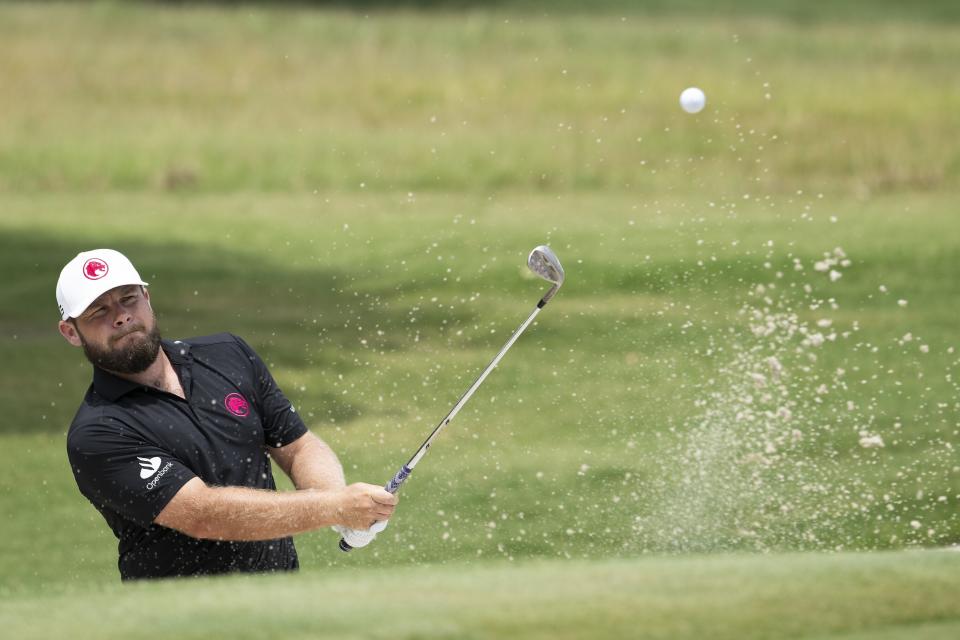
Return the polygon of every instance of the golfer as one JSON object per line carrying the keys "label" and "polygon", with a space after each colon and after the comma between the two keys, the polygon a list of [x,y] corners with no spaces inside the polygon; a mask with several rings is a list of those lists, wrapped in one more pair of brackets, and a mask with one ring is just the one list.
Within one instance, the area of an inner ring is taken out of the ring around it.
{"label": "golfer", "polygon": [[[93,367],[93,380],[67,433],[68,456],[79,490],[100,512],[119,540],[119,569],[122,580],[244,572],[290,571],[299,567],[292,535],[330,525],[362,530],[391,517],[398,499],[378,485],[359,483],[347,486],[337,456],[321,439],[309,432],[256,353],[241,338],[228,333],[177,341],[162,340],[147,287],[130,261],[116,250],[102,249],[80,253],[63,268],[55,291],[60,312],[59,332],[72,346],[81,347]],[[277,492],[271,469],[271,459],[290,477],[297,491]]]}

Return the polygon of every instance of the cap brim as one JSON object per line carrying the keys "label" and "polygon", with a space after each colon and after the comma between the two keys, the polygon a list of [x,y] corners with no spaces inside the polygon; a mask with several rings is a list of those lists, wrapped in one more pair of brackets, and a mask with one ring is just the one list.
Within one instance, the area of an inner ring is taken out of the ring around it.
{"label": "cap brim", "polygon": [[65,316],[61,319],[66,320],[70,318],[77,318],[96,300],[102,295],[107,292],[118,287],[133,285],[149,286],[149,284],[140,280],[131,281],[116,283],[110,283],[104,288],[95,290],[88,296],[89,300],[85,298],[75,304],[73,308],[65,310]]}

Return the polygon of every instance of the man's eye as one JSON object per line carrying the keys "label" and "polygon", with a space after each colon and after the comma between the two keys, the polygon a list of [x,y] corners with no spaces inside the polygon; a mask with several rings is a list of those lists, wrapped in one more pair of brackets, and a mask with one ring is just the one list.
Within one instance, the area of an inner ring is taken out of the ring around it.
{"label": "man's eye", "polygon": [[104,308],[98,308],[89,316],[92,318],[102,316],[104,312]]}
{"label": "man's eye", "polygon": [[138,297],[135,295],[127,295],[129,296],[125,296],[122,300],[124,303],[128,303],[133,301]]}

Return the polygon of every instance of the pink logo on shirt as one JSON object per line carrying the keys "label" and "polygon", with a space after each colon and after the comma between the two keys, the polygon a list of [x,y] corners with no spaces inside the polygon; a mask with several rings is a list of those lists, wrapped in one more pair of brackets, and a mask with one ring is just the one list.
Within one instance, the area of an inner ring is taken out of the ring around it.
{"label": "pink logo on shirt", "polygon": [[83,271],[85,278],[93,280],[97,280],[107,275],[108,269],[107,263],[98,258],[90,258],[83,264]]}
{"label": "pink logo on shirt", "polygon": [[231,413],[239,417],[245,417],[250,414],[249,404],[245,398],[239,393],[231,393],[225,397],[224,402],[226,409]]}

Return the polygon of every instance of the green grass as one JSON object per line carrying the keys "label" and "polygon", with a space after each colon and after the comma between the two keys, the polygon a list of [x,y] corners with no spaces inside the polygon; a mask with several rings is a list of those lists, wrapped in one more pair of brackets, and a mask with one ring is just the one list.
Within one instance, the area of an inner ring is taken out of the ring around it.
{"label": "green grass", "polygon": [[871,554],[744,556],[675,559],[652,558],[615,562],[547,562],[446,567],[440,566],[274,577],[212,579],[107,587],[84,593],[71,589],[4,598],[0,616],[6,633],[18,638],[128,638],[145,630],[187,638],[227,637],[240,639],[265,637],[302,638],[552,638],[617,637],[678,640],[699,638],[734,639],[784,638],[813,639],[897,638],[948,639],[960,632],[960,606],[953,595],[960,586],[960,554],[942,551]]}
{"label": "green grass", "polygon": [[[627,189],[635,193],[709,191],[713,196],[829,190],[860,194],[959,185],[960,157],[952,141],[960,132],[955,60],[960,54],[956,23],[872,21],[793,23],[750,14],[697,19],[598,12],[597,16],[505,14],[477,9],[462,13],[316,11],[299,7],[138,7],[106,3],[41,10],[29,5],[4,6],[0,32],[4,45],[0,110],[0,189],[204,191],[333,189],[395,191],[461,190],[483,194],[492,190]],[[710,109],[694,119],[676,109],[680,90],[695,83],[707,91]]]}
{"label": "green grass", "polygon": [[[63,433],[89,380],[88,365],[53,333],[49,282],[73,247],[98,244],[99,229],[133,210],[143,214],[135,226],[111,232],[112,243],[135,256],[151,284],[163,328],[172,337],[230,329],[247,337],[262,352],[309,424],[341,454],[351,480],[385,481],[443,414],[531,308],[542,286],[522,275],[523,252],[547,236],[567,262],[569,284],[447,432],[405,491],[404,505],[384,543],[369,554],[345,559],[336,553],[329,531],[303,536],[300,546],[306,567],[485,558],[630,556],[647,551],[826,548],[860,549],[957,543],[957,465],[946,444],[955,440],[957,355],[952,353],[957,247],[950,233],[947,199],[914,196],[835,205],[843,220],[790,221],[761,207],[736,219],[687,203],[701,222],[686,231],[693,218],[622,214],[556,224],[556,198],[518,195],[479,205],[468,196],[428,195],[404,205],[402,196],[314,195],[205,195],[182,202],[137,195],[70,197],[90,225],[67,240],[57,234],[71,219],[64,196],[6,197],[10,217],[4,223],[4,269],[36,265],[2,303],[10,310],[3,401],[7,407],[1,491],[12,513],[44,504],[44,517],[13,520],[4,576],[20,589],[55,583],[67,563],[77,581],[101,581],[114,575],[115,544],[95,512],[77,495],[64,460]],[[787,484],[772,478],[758,496],[779,502],[799,501],[796,513],[775,517],[741,494],[737,446],[756,446],[732,420],[715,422],[731,434],[710,471],[735,486],[702,483],[698,493],[676,496],[701,401],[718,391],[727,405],[739,398],[733,378],[706,385],[728,361],[744,327],[736,312],[749,284],[770,279],[763,247],[770,237],[783,238],[784,249],[811,263],[825,247],[844,246],[858,264],[834,285],[804,276],[841,302],[837,328],[860,325],[856,336],[821,351],[819,364],[790,391],[807,413],[794,425],[807,431],[806,447],[772,470],[787,473]],[[814,388],[838,366],[851,371],[850,389],[813,406]],[[792,484],[807,480],[815,472],[838,483],[825,497],[803,498]],[[626,212],[633,198],[604,194],[569,197],[570,212],[591,201]],[[889,445],[878,453],[859,449],[855,431],[873,423]],[[762,519],[759,539],[742,533],[737,518],[753,513]],[[422,230],[411,233],[392,207],[409,207]],[[720,256],[712,268],[697,268],[696,259]],[[901,347],[894,341],[910,331],[918,340]],[[700,520],[709,530],[675,532]],[[19,563],[23,553],[36,558],[27,570]],[[883,346],[875,355],[858,346],[866,343]],[[25,390],[20,370],[36,376]],[[49,562],[51,550],[63,552],[63,562]],[[900,216],[908,201],[916,216]],[[31,464],[16,462],[25,451]]]}
{"label": "green grass", "polygon": [[[98,620],[122,635],[147,622],[188,637],[315,634],[317,618],[347,637],[631,636],[639,627],[650,637],[724,637],[871,638],[956,636],[955,555],[904,550],[960,544],[958,280],[958,28],[947,4],[912,4],[910,21],[887,2],[859,21],[846,4],[806,18],[781,3],[716,12],[712,3],[622,11],[615,1],[596,13],[477,7],[441,11],[120,3],[0,4],[0,274],[0,404],[0,536],[1,617],[22,638],[55,635],[71,619],[89,636],[105,637]],[[89,382],[89,365],[55,331],[54,283],[62,265],[79,250],[110,245],[130,255],[149,282],[163,333],[173,339],[230,330],[260,351],[308,424],[337,450],[352,481],[385,482],[440,419],[534,305],[543,288],[522,268],[526,251],[546,241],[558,251],[569,281],[418,468],[386,533],[364,553],[341,555],[329,530],[298,537],[302,576],[116,588],[116,542],[97,513],[79,496],[66,462],[63,435]],[[708,91],[708,109],[695,118],[678,111],[677,94],[694,83]],[[354,602],[397,592],[382,626],[368,630],[371,613]],[[837,246],[852,262],[835,282],[813,267]],[[187,610],[174,620],[123,616],[149,602]],[[753,335],[745,308],[785,322],[771,337]],[[812,348],[786,325],[836,337]],[[860,447],[861,432],[883,436],[883,449]],[[768,378],[771,355],[788,371],[780,382]],[[34,631],[24,622],[54,610]],[[267,623],[265,606],[284,614]],[[710,555],[759,550],[767,555]]]}

